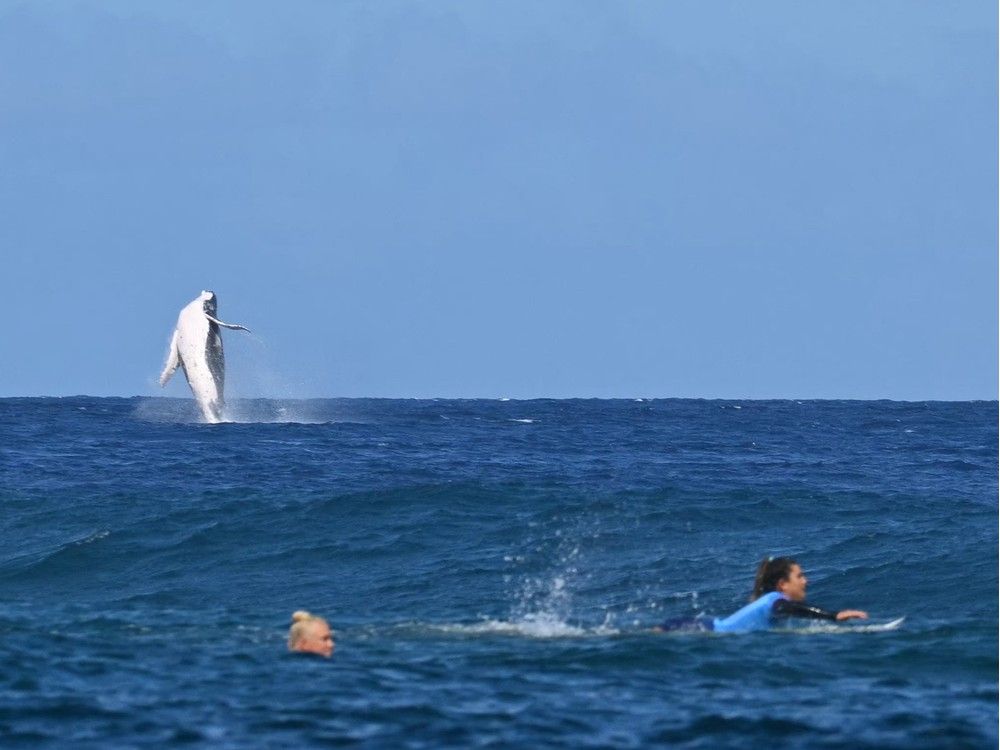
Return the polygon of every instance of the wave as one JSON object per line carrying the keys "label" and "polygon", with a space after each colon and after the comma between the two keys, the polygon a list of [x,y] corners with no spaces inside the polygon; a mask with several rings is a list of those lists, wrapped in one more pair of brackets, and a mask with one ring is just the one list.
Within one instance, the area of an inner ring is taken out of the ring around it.
{"label": "wave", "polygon": [[775,631],[800,635],[830,634],[877,633],[892,631],[900,629],[906,619],[905,616],[885,621],[864,621],[857,623],[845,623],[812,622],[805,624],[799,624],[774,629]]}
{"label": "wave", "polygon": [[489,619],[474,623],[414,624],[408,627],[433,634],[473,637],[486,635],[491,636],[521,637],[536,639],[581,638],[605,637],[619,635],[621,631],[605,623],[595,627],[586,627],[569,623],[549,613],[537,613],[514,620],[505,620]]}
{"label": "wave", "polygon": [[[610,617],[597,627],[574,624],[549,613],[537,613],[517,619],[486,619],[471,623],[435,623],[413,622],[396,625],[391,628],[393,639],[405,634],[417,637],[440,636],[466,638],[489,637],[503,637],[547,640],[556,639],[587,639],[623,636],[686,637],[746,637],[746,633],[714,633],[710,631],[674,631],[662,634],[650,627],[636,626],[628,628],[620,628],[613,625]],[[801,636],[818,635],[842,635],[891,632],[901,629],[906,617],[874,621],[861,624],[839,623],[814,623],[773,628],[771,632]],[[378,633],[380,628],[371,628],[368,633],[369,637]]]}
{"label": "wave", "polygon": [[99,553],[92,553],[86,548],[112,535],[109,529],[99,529],[61,543],[54,548],[24,553],[4,561],[0,567],[0,574],[18,577],[36,573],[46,574],[50,571],[60,571],[82,567],[82,562]]}
{"label": "wave", "polygon": [[[288,424],[321,425],[356,420],[342,420],[331,414],[331,404],[325,400],[301,400],[237,399],[227,402],[223,410],[221,424]],[[133,411],[133,417],[141,421],[161,423],[205,424],[197,405],[192,399],[152,398],[137,399]]]}

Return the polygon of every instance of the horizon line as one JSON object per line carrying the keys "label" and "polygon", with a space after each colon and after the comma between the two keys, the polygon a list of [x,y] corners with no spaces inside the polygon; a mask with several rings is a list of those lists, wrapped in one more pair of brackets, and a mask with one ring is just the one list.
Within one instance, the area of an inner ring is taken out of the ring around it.
{"label": "horizon line", "polygon": [[[711,401],[756,402],[779,401],[806,402],[881,402],[904,403],[998,403],[998,398],[931,398],[853,397],[822,396],[818,397],[768,396],[735,397],[731,396],[542,396],[520,397],[492,396],[296,396],[292,397],[272,396],[235,396],[229,401],[312,401],[335,400],[430,401],[487,401],[514,402],[537,401],[618,401],[641,402],[668,401]],[[59,399],[109,399],[130,400],[143,399],[156,400],[189,401],[191,397],[168,396],[135,394],[131,395],[94,395],[81,393],[65,395],[0,395],[0,400]]]}

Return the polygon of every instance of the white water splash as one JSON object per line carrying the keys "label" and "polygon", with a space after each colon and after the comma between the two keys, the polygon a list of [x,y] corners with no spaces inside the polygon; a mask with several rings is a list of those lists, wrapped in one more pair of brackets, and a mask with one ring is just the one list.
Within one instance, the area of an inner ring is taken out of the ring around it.
{"label": "white water splash", "polygon": [[223,410],[223,421],[240,424],[325,424],[337,422],[324,412],[330,407],[324,407],[317,402],[305,401],[259,399],[243,399],[228,402]]}
{"label": "white water splash", "polygon": [[599,626],[589,628],[571,624],[550,613],[534,613],[515,620],[504,620],[488,619],[475,623],[458,623],[431,625],[425,626],[428,631],[451,635],[466,636],[502,636],[541,639],[600,637],[606,637],[620,634],[617,629],[609,625],[607,619]]}
{"label": "white water splash", "polygon": [[111,534],[110,530],[105,529],[96,531],[82,538],[74,540],[69,544],[77,546],[88,544],[98,541],[107,537]]}
{"label": "white water splash", "polygon": [[[328,424],[340,421],[330,414],[330,406],[315,400],[236,399],[226,403],[222,411],[222,418],[219,424]],[[137,401],[133,411],[134,418],[143,421],[164,423],[208,425],[193,399],[163,398],[144,398]]]}
{"label": "white water splash", "polygon": [[812,622],[802,625],[797,624],[781,628],[775,628],[776,632],[781,632],[799,635],[828,634],[872,633],[893,631],[899,629],[905,620],[905,616],[886,622],[863,622],[858,624],[848,623],[840,623]]}

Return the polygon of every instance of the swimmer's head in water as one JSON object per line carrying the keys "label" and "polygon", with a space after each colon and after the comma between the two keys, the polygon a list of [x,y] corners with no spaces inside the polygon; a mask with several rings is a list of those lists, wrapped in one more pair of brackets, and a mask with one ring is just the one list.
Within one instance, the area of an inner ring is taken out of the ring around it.
{"label": "swimmer's head in water", "polygon": [[791,600],[799,601],[805,598],[807,580],[798,563],[793,558],[781,557],[774,558],[770,557],[762,561],[758,569],[755,580],[753,593],[751,597],[752,601],[767,593],[778,591]]}
{"label": "swimmer's head in water", "polygon": [[312,653],[329,658],[334,650],[333,634],[326,620],[303,610],[292,613],[292,624],[289,631],[288,646],[290,651],[302,653]]}

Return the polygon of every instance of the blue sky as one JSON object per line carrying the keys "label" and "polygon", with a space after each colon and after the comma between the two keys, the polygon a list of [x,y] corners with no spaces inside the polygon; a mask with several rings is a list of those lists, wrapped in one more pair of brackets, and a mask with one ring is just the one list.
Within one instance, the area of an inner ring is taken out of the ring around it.
{"label": "blue sky", "polygon": [[161,392],[155,383],[178,310],[206,287],[217,291],[221,318],[250,326],[255,336],[226,332],[229,396],[869,398],[960,399],[997,398],[997,6],[991,2],[468,2],[33,2],[0,2],[0,312],[0,395],[187,395],[182,378]]}

